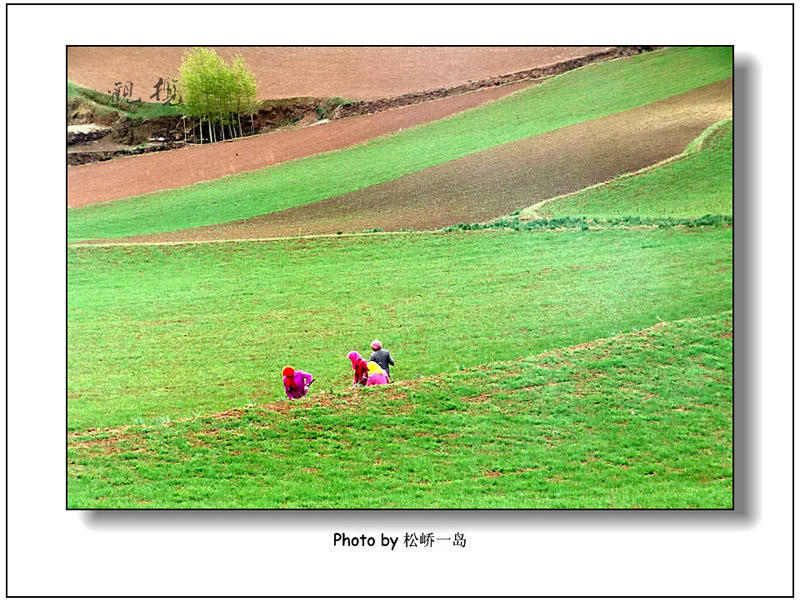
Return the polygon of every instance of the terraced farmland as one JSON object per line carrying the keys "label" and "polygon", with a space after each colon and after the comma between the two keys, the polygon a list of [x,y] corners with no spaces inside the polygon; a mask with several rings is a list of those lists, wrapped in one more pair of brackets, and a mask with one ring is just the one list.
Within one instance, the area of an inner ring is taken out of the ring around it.
{"label": "terraced farmland", "polygon": [[225,178],[208,183],[69,210],[68,237],[70,241],[110,238],[171,231],[244,219],[330,198],[379,184],[478,152],[533,136],[662,100],[730,77],[730,51],[723,48],[665,50],[595,65],[570,72],[501,100],[446,119],[381,138],[337,152],[319,155]]}
{"label": "terraced farmland", "polygon": [[[450,98],[399,108],[379,113],[316,125],[312,127],[275,132],[271,134],[230,141],[220,145],[194,145],[166,153],[155,153],[70,168],[68,175],[68,199],[70,207],[75,208],[96,203],[196,184],[297,159],[344,148],[427,122],[437,120],[510,94],[532,84],[524,82],[460,95]],[[149,178],[142,178],[141,173],[147,173]]]}
{"label": "terraced farmland", "polygon": [[[345,195],[244,220],[190,230],[135,237],[126,240],[144,242],[169,242],[258,238],[360,231],[374,229],[389,231],[408,229],[426,230],[445,227],[456,223],[489,221],[546,199],[572,192],[625,173],[646,167],[679,154],[709,126],[731,115],[732,81],[725,80],[662,101],[499,146]],[[667,207],[663,215],[672,215]]]}

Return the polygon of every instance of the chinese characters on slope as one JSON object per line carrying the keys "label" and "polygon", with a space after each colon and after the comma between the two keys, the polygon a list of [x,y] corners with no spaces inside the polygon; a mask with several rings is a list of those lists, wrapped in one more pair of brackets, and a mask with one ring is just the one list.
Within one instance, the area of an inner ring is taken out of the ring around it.
{"label": "chinese characters on slope", "polygon": [[[148,98],[156,102],[160,102],[165,106],[175,106],[183,102],[178,90],[178,80],[174,78],[165,79],[160,77],[153,87],[154,93]],[[113,84],[113,90],[107,90],[112,100],[118,103],[125,102],[130,105],[142,103],[142,97],[134,99],[134,84],[130,81],[125,82],[119,81]],[[116,129],[120,142],[131,145],[134,143],[134,120],[128,116],[122,122],[120,127]],[[167,126],[166,130],[168,133],[172,125],[171,119]]]}
{"label": "chinese characters on slope", "polygon": [[[180,104],[182,100],[177,87],[178,81],[175,77],[166,79],[159,77],[155,85],[151,87],[156,91],[148,98],[155,102],[160,102],[164,105],[174,106]],[[134,95],[133,91],[134,85],[132,81],[122,82],[114,82],[113,90],[108,90],[108,93],[114,101],[119,102],[125,101],[129,104],[137,104],[143,102],[141,97],[134,99]]]}
{"label": "chinese characters on slope", "polygon": [[[349,536],[344,533],[336,532],[334,536],[333,543],[334,547],[375,547],[377,542],[380,541],[380,547],[388,547],[393,551],[400,541],[400,537],[387,536],[382,532],[379,539],[363,534],[356,536]],[[436,537],[433,532],[411,533],[406,532],[402,541],[405,548],[416,548],[433,547],[435,542],[451,542],[437,545],[450,545],[464,548],[466,544],[466,539],[463,533],[456,533],[451,537]]]}

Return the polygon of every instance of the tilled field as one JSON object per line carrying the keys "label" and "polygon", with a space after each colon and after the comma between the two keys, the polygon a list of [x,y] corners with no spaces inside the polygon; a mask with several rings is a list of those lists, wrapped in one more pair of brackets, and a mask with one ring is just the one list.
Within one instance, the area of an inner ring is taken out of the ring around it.
{"label": "tilled field", "polygon": [[652,164],[679,153],[707,127],[731,115],[732,81],[725,80],[665,100],[599,119],[581,123],[474,154],[376,186],[323,201],[245,220],[189,230],[119,239],[112,242],[170,242],[259,238],[360,231],[377,228],[386,230],[439,228],[463,222],[487,221],[554,196],[567,193]]}
{"label": "tilled field", "polygon": [[420,104],[389,110],[374,114],[324,123],[310,127],[281,131],[259,136],[210,145],[197,145],[171,151],[116,159],[100,163],[70,167],[68,171],[68,206],[75,208],[99,202],[184,186],[217,179],[231,174],[258,169],[279,163],[343,148],[423,123],[440,119],[508,95],[533,83],[521,82]]}
{"label": "tilled field", "polygon": [[[228,62],[236,54],[242,54],[259,83],[258,95],[261,99],[306,96],[324,97],[338,96],[353,100],[377,99],[430,89],[458,85],[468,81],[491,77],[541,66],[583,56],[609,47],[569,47],[213,47]],[[159,78],[177,77],[181,60],[188,47],[69,47],[67,57],[68,78],[73,82],[105,92],[113,88],[115,82],[133,82],[134,96],[147,100]]]}

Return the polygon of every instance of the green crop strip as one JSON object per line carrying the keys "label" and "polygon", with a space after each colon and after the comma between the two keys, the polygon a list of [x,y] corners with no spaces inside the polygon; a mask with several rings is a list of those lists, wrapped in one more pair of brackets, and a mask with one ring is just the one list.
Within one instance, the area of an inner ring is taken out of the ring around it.
{"label": "green crop strip", "polygon": [[730,118],[712,127],[689,146],[685,154],[675,160],[632,176],[617,178],[606,183],[526,209],[522,214],[546,218],[565,218],[574,217],[612,219],[628,216],[640,216],[684,218],[694,218],[711,213],[730,215],[732,211],[733,181],[733,124]]}
{"label": "green crop strip", "polygon": [[286,364],[309,370],[316,376],[315,390],[346,389],[352,377],[346,353],[355,348],[365,354],[370,340],[381,337],[398,360],[392,377],[403,380],[521,356],[650,326],[658,321],[711,314],[731,309],[731,228],[711,227],[686,229],[514,232],[502,231],[405,234],[174,246],[71,247],[68,252],[68,314],[69,428],[75,430],[180,418],[285,399],[279,373]]}
{"label": "green crop strip", "polygon": [[721,508],[732,508],[732,363],[731,312],[670,323],[573,348],[385,387],[320,395],[280,407],[252,407],[227,418],[211,417],[71,436],[68,454],[68,505],[72,508]]}
{"label": "green crop strip", "polygon": [[732,54],[730,48],[697,47],[668,49],[619,60],[591,65],[550,79],[541,84],[490,104],[441,120],[345,149],[193,186],[69,210],[68,239],[74,241],[171,231],[247,218],[321,200],[378,184],[482,150],[584,121],[631,109],[725,79],[732,75]]}

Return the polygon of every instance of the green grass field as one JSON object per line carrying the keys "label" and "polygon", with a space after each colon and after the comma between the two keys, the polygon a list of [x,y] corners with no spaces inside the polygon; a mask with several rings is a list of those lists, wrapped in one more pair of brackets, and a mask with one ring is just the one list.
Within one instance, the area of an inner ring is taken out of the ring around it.
{"label": "green grass field", "polygon": [[706,315],[731,309],[731,231],[728,227],[693,230],[667,229],[654,231],[610,230],[595,232],[498,232],[386,235],[156,247],[73,247],[68,251],[69,363],[70,381],[69,430],[180,418],[282,399],[279,371],[288,364],[314,372],[318,389],[341,389],[352,377],[346,354],[353,348],[365,353],[370,340],[380,337],[398,358],[394,378],[407,379],[525,355],[649,326],[659,321]]}
{"label": "green grass field", "polygon": [[542,84],[461,114],[352,147],[206,183],[68,210],[68,241],[75,241],[171,231],[247,218],[317,201],[364,188],[499,145],[653,102],[731,77],[732,73],[731,48],[700,47],[667,49],[605,63],[598,63],[551,78]]}
{"label": "green grass field", "polygon": [[[491,224],[462,224],[437,232],[404,232],[174,245],[73,245],[68,247],[68,459],[67,506],[73,508],[732,508],[732,121],[708,129],[678,160],[534,207],[533,221],[523,212]],[[171,230],[251,216],[340,194],[499,144],[640,105],[731,76],[731,48],[675,48],[583,68],[489,105],[359,146],[197,186],[72,210],[68,214],[69,241]],[[381,338],[396,360],[390,386],[353,390],[348,351],[366,353],[373,338]],[[314,373],[310,396],[287,402],[279,375],[285,364]]]}
{"label": "green grass field", "polygon": [[310,404],[297,402],[281,407],[254,407],[225,418],[206,417],[122,431],[89,434],[74,440],[70,447],[69,506],[80,508],[235,508],[730,508],[732,504],[731,313],[723,312],[712,316],[668,323],[573,350],[565,350],[386,387],[320,396]]}
{"label": "green grass field", "polygon": [[521,218],[556,218],[577,216],[591,218],[616,218],[630,216],[663,216],[691,218],[711,214],[732,215],[733,155],[733,127],[731,118],[714,125],[693,143],[680,158],[661,166],[630,177],[620,177],[598,186],[534,206],[521,212]]}

